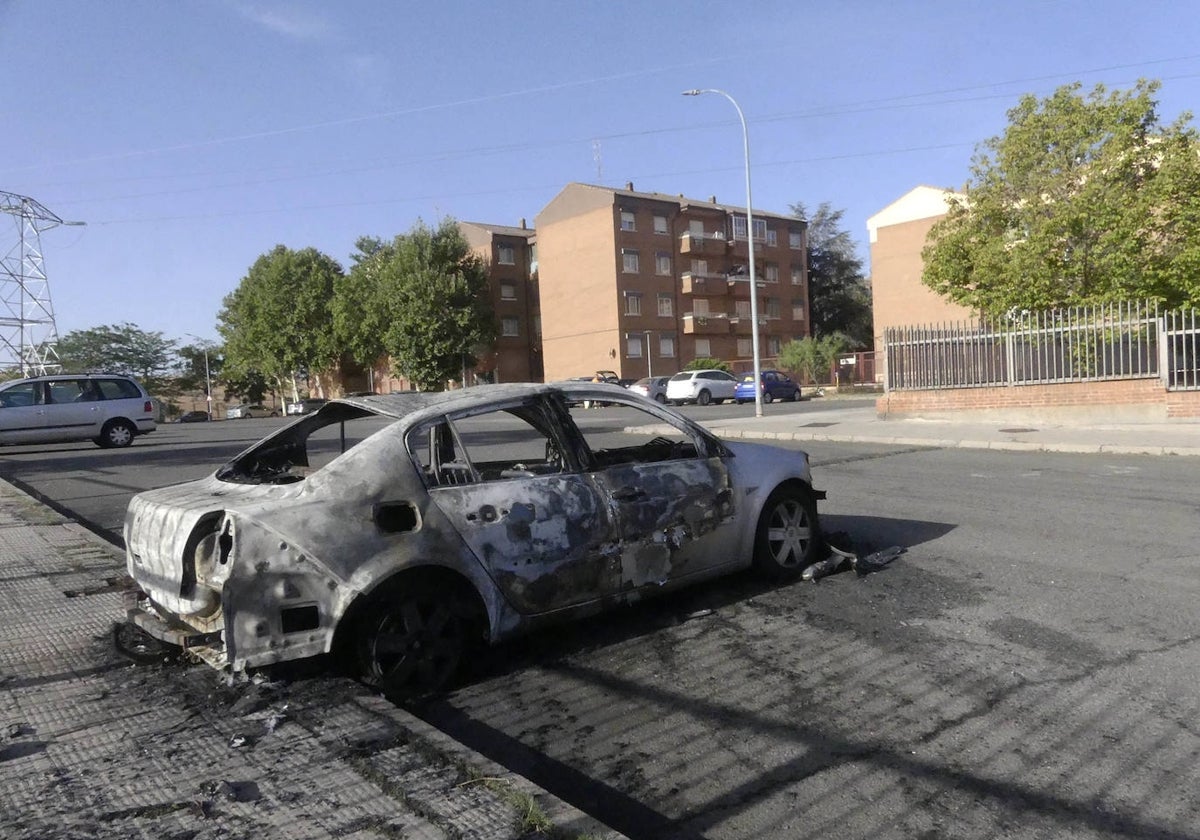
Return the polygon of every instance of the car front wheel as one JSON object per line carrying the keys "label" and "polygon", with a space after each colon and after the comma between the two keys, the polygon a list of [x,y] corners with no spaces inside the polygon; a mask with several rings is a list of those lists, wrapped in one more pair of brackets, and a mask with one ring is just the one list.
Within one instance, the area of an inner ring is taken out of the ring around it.
{"label": "car front wheel", "polygon": [[769,404],[773,402],[773,394],[769,391],[764,391],[762,398],[763,404]]}
{"label": "car front wheel", "polygon": [[821,541],[815,500],[811,490],[802,484],[788,484],[778,488],[772,493],[763,509],[756,531],[754,562],[759,571],[776,581],[795,578],[808,566],[817,561]]}
{"label": "car front wheel", "polygon": [[136,434],[136,429],[127,421],[120,418],[107,422],[95,442],[102,448],[122,448],[130,446]]}
{"label": "car front wheel", "polygon": [[392,590],[378,600],[362,621],[358,635],[360,671],[364,682],[381,690],[388,699],[401,703],[421,700],[436,694],[446,687],[459,668],[467,645],[466,629],[456,599],[430,584],[416,583],[409,588]]}

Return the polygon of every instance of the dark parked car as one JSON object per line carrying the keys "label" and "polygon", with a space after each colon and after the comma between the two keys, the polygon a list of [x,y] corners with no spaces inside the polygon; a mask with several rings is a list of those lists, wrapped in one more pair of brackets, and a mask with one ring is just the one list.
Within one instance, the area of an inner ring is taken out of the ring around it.
{"label": "dark parked car", "polygon": [[[801,400],[801,390],[799,385],[782,371],[769,369],[760,371],[762,384],[762,402],[770,403],[777,399],[795,401]],[[735,400],[739,404],[755,400],[754,376],[752,372],[743,375],[735,390]]]}
{"label": "dark parked car", "polygon": [[[140,589],[127,600],[128,620],[159,640],[178,645],[212,665],[237,671],[332,652],[357,666],[363,681],[402,701],[440,691],[480,640],[492,643],[550,621],[563,621],[753,566],[772,579],[792,579],[821,557],[817,500],[806,453],[754,443],[723,441],[679,413],[615,385],[571,383],[487,385],[438,393],[409,393],[337,399],[265,438],[205,479],[137,494],[130,503],[124,527],[128,572]],[[577,422],[584,401],[620,405],[628,434]]]}
{"label": "dark parked car", "polygon": [[182,423],[201,422],[208,422],[210,418],[209,414],[205,411],[196,410],[187,412],[181,415],[176,422]]}

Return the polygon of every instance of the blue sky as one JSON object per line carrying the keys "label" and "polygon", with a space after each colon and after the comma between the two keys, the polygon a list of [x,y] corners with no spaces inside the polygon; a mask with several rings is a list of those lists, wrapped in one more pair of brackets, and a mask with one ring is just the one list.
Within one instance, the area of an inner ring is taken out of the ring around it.
{"label": "blue sky", "polygon": [[[736,98],[749,122],[755,206],[774,213],[827,201],[846,211],[845,224],[867,258],[865,220],[914,186],[963,184],[976,143],[1004,131],[1006,112],[1024,92],[1045,95],[1066,82],[1129,88],[1139,77],[1162,79],[1160,114],[1166,122],[1200,106],[1200,7],[1190,2],[910,2],[771,0],[741,2],[392,2],[295,0],[0,0],[0,65],[5,129],[0,134],[0,189],[34,198],[64,219],[88,223],[43,232],[41,244],[59,333],[122,321],[187,342],[189,333],[213,339],[220,304],[258,256],[277,245],[318,248],[346,266],[358,236],[391,236],[443,217],[502,224],[530,223],[566,182],[581,181],[744,203],[742,134],[733,107],[719,96],[682,97],[681,90],[723,88]],[[0,246],[6,253],[17,237],[12,216],[0,220]]]}

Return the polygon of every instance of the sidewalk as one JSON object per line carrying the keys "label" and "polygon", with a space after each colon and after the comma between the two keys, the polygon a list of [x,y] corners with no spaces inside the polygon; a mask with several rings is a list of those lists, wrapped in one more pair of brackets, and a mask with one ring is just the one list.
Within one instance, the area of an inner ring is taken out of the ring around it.
{"label": "sidewalk", "polygon": [[622,836],[347,679],[320,674],[274,683],[257,678],[232,682],[207,666],[173,662],[147,666],[131,665],[113,652],[111,625],[122,616],[124,554],[0,480],[0,722],[0,835],[9,840],[52,838],[215,837],[312,838],[515,838],[621,838]]}
{"label": "sidewalk", "polygon": [[878,419],[873,400],[845,400],[846,408],[784,414],[781,406],[765,405],[762,418],[755,418],[751,406],[742,406],[737,417],[707,420],[702,424],[720,436],[728,439],[847,442],[930,447],[1107,454],[1200,456],[1200,420],[1142,423],[1098,424],[1094,422],[1066,423],[988,421],[977,418],[962,421],[950,420]]}

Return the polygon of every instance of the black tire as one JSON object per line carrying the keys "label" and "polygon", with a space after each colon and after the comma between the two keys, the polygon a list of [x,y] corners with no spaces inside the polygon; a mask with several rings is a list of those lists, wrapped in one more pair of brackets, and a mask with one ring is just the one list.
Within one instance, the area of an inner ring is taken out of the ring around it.
{"label": "black tire", "polygon": [[736,399],[735,401],[737,405],[743,405],[746,401],[742,399]]}
{"label": "black tire", "polygon": [[102,448],[122,448],[130,446],[137,434],[137,429],[129,421],[122,419],[114,419],[107,422],[102,429],[99,437],[95,439],[96,444]]}
{"label": "black tire", "polygon": [[666,404],[666,399],[664,395],[660,393],[661,394],[656,394],[654,398],[657,403],[661,404]]}
{"label": "black tire", "polygon": [[811,490],[803,484],[791,483],[779,487],[772,493],[763,509],[756,529],[754,563],[757,569],[766,576],[775,580],[787,580],[797,578],[806,567],[819,560],[822,542],[814,497]]}
{"label": "black tire", "polygon": [[379,595],[358,624],[356,642],[361,677],[365,683],[380,690],[388,699],[398,703],[411,703],[429,698],[444,690],[457,673],[468,645],[467,629],[461,604],[453,595],[427,581],[413,581],[408,585],[393,586]]}
{"label": "black tire", "polygon": [[792,402],[799,402],[801,398],[801,393],[799,389],[795,389],[792,394],[791,399]]}
{"label": "black tire", "polygon": [[764,404],[769,404],[773,402],[773,394],[769,391],[764,391],[762,396],[762,400]]}
{"label": "black tire", "polygon": [[712,399],[710,392],[706,389],[702,389],[697,396],[696,401],[698,405],[705,406],[709,405]]}

